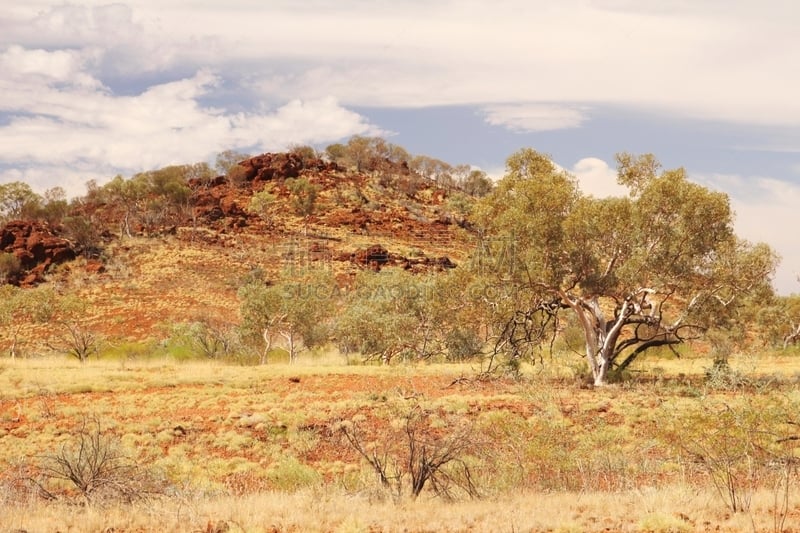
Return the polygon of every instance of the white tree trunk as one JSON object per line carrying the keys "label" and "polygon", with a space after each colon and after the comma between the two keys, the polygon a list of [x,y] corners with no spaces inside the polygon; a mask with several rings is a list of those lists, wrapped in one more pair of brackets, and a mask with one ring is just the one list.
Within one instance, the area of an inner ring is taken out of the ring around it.
{"label": "white tree trunk", "polygon": [[272,338],[269,332],[269,329],[264,329],[263,334],[262,332],[262,337],[265,343],[265,346],[260,359],[260,364],[262,365],[267,364],[268,360],[268,355],[272,345]]}
{"label": "white tree trunk", "polygon": [[609,372],[619,337],[630,311],[630,304],[628,300],[624,301],[619,313],[614,321],[610,323],[605,316],[597,298],[583,299],[579,297],[572,297],[562,291],[561,295],[562,299],[576,314],[584,334],[587,362],[592,374],[594,386],[602,386],[607,384]]}

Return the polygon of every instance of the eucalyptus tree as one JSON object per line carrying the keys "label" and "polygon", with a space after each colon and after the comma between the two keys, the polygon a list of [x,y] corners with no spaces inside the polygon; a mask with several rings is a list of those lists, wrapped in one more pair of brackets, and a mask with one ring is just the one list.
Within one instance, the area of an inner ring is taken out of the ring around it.
{"label": "eucalyptus tree", "polygon": [[597,198],[582,194],[574,177],[555,166],[547,156],[526,148],[508,158],[506,175],[478,205],[475,216],[494,264],[483,273],[498,286],[506,287],[496,303],[505,310],[506,324],[496,335],[496,348],[516,352],[520,346],[546,342],[557,333],[559,316],[571,312],[581,331],[587,364],[596,385],[606,384],[613,371],[623,369],[649,348],[676,345],[732,323],[746,301],[771,294],[770,278],[778,261],[773,251],[765,244],[752,244],[737,238],[733,230],[733,216],[727,195],[691,182],[683,168],[663,171],[654,156],[617,155],[618,181],[629,189],[628,197]]}
{"label": "eucalyptus tree", "polygon": [[447,318],[451,310],[446,307],[448,303],[446,288],[441,284],[443,279],[428,275],[417,275],[398,269],[386,269],[379,272],[363,271],[357,275],[353,286],[344,298],[344,305],[336,320],[336,336],[342,350],[346,352],[357,352],[367,359],[377,359],[386,365],[399,357],[425,359],[445,351],[444,336],[447,332]]}
{"label": "eucalyptus tree", "polygon": [[0,225],[12,220],[33,218],[40,209],[42,202],[42,198],[32,190],[28,184],[18,181],[2,184],[0,184]]}
{"label": "eucalyptus tree", "polygon": [[289,357],[290,363],[294,363],[302,350],[322,343],[327,340],[328,322],[336,303],[336,286],[333,277],[329,271],[320,269],[302,272],[298,275],[288,276],[273,283],[255,279],[242,286],[238,292],[242,320],[241,329],[244,337],[252,339],[260,338],[264,343],[260,359],[261,364],[267,363],[268,354],[276,343],[282,338]]}

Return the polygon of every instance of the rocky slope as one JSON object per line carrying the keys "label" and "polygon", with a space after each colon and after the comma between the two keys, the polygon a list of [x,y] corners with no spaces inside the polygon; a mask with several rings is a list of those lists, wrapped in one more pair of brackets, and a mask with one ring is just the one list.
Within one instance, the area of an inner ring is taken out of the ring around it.
{"label": "rocky slope", "polygon": [[[222,323],[236,323],[238,310],[237,287],[256,268],[274,280],[288,269],[315,264],[332,269],[343,283],[363,269],[403,268],[414,272],[441,271],[455,268],[465,259],[475,237],[461,226],[446,205],[452,193],[410,172],[406,165],[387,162],[367,172],[353,172],[321,159],[305,159],[295,154],[264,154],[242,162],[227,176],[190,180],[191,197],[182,208],[152,219],[161,222],[145,224],[144,217],[131,225],[131,236],[120,230],[126,207],[114,202],[94,200],[89,196],[78,204],[78,212],[105,233],[95,254],[85,254],[63,228],[36,221],[14,221],[0,230],[0,250],[18,256],[23,270],[10,281],[28,287],[47,279],[57,283],[60,291],[73,291],[90,304],[89,326],[109,338],[129,339],[159,338],[171,324],[212,317]],[[297,213],[289,180],[305,178],[317,191],[314,209],[308,216]],[[248,209],[253,195],[266,190],[275,198],[264,211],[256,215]],[[144,201],[135,212],[144,213]]]}

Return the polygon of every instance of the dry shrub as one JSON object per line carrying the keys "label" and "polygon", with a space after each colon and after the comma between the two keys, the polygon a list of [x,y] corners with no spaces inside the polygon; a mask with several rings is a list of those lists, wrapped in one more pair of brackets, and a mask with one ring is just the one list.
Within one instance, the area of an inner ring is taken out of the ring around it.
{"label": "dry shrub", "polygon": [[377,438],[369,433],[362,417],[357,416],[350,420],[341,421],[334,425],[333,430],[348,446],[364,459],[377,476],[382,487],[392,493],[396,499],[402,498],[406,484],[414,500],[428,487],[436,496],[451,500],[462,494],[472,497],[478,497],[479,493],[470,459],[483,451],[472,424],[462,417],[441,417],[414,402],[411,406],[401,407],[388,428]]}
{"label": "dry shrub", "polygon": [[774,516],[781,522],[785,519],[789,493],[797,474],[797,459],[794,446],[799,438],[796,417],[797,406],[794,402],[776,397],[765,398],[747,397],[736,403],[706,401],[695,410],[680,414],[662,437],[676,447],[689,470],[697,470],[708,476],[723,502],[732,512],[750,512],[754,492],[766,488],[775,490]]}
{"label": "dry shrub", "polygon": [[88,504],[110,501],[127,503],[163,493],[166,487],[165,482],[125,453],[118,438],[102,432],[99,419],[84,419],[72,438],[56,452],[42,456],[38,465],[31,470],[28,480],[38,489],[40,495],[49,500],[71,499],[76,497]]}

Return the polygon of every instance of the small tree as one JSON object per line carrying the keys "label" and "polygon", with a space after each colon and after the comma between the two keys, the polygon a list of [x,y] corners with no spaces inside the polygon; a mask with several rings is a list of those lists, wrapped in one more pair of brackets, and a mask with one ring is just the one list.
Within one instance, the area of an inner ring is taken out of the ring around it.
{"label": "small tree", "polygon": [[293,144],[288,147],[288,153],[296,155],[300,157],[304,165],[309,163],[318,158],[317,151],[313,147],[308,145]]}
{"label": "small tree", "polygon": [[214,170],[215,170],[221,175],[228,175],[231,169],[240,162],[252,157],[248,154],[229,149],[219,153],[216,157]]}
{"label": "small tree", "polygon": [[362,272],[356,278],[353,290],[346,296],[345,305],[336,320],[337,338],[343,351],[358,352],[368,359],[378,359],[387,365],[399,355],[423,359],[442,352],[448,322],[447,317],[453,310],[448,299],[452,293],[439,290],[438,280],[432,276],[417,276],[401,270],[387,270],[376,273],[369,271]]}
{"label": "small tree", "polygon": [[88,305],[86,301],[72,295],[60,296],[56,295],[51,305],[50,313],[57,318],[57,327],[47,344],[52,350],[70,355],[83,364],[91,357],[99,353],[102,338],[89,327],[86,319]]}
{"label": "small tree", "polygon": [[284,346],[288,352],[290,363],[294,363],[302,350],[322,343],[327,339],[328,329],[327,320],[333,310],[336,286],[331,274],[325,271],[307,272],[295,279],[272,285],[257,280],[249,283],[240,288],[238,294],[241,301],[240,312],[243,320],[241,326],[243,337],[262,340],[264,345],[261,354],[261,364],[266,363],[268,355],[277,337],[284,339]]}
{"label": "small tree", "polygon": [[99,255],[101,251],[101,237],[98,231],[98,224],[89,218],[82,215],[68,216],[63,219],[64,235],[73,242],[77,248],[81,250],[84,256],[88,258]]}
{"label": "small tree", "polygon": [[41,216],[49,223],[54,225],[60,223],[67,214],[69,210],[69,204],[67,200],[66,192],[62,186],[50,188],[43,193],[43,203],[41,209]]}
{"label": "small tree", "polygon": [[694,408],[676,413],[673,422],[661,428],[662,438],[675,447],[686,464],[707,474],[725,505],[733,512],[749,512],[753,492],[762,487],[774,487],[776,497],[773,512],[776,519],[782,522],[788,509],[786,499],[797,474],[796,444],[797,440],[796,403],[780,395],[743,395],[737,403],[731,405],[716,401],[707,401]]}
{"label": "small tree", "polygon": [[23,182],[18,181],[5,184],[0,184],[0,224],[16,219],[28,219],[35,218],[41,207],[42,202],[42,198],[32,190],[30,186]]}
{"label": "small tree", "polygon": [[276,196],[266,189],[252,195],[248,208],[249,212],[258,216],[271,228],[273,224],[273,219],[271,211],[271,207],[275,205]]}
{"label": "small tree", "polygon": [[246,184],[248,175],[248,168],[238,164],[231,167],[227,172],[226,177],[231,186],[239,188],[243,187]]}
{"label": "small tree", "polygon": [[95,418],[82,421],[71,441],[63,445],[59,451],[42,457],[38,470],[43,481],[34,480],[44,495],[53,500],[58,499],[61,495],[51,481],[66,482],[77,490],[86,503],[93,503],[102,498],[111,498],[128,502],[146,497],[162,491],[162,485],[151,473],[144,469],[125,453],[118,439],[112,435],[105,434],[101,429],[100,422]]}
{"label": "small tree", "polygon": [[78,321],[65,320],[60,323],[63,331],[50,346],[54,350],[65,352],[76,359],[83,365],[91,356],[97,355],[99,349],[100,339],[97,334]]}
{"label": "small tree", "polygon": [[347,148],[344,144],[338,143],[330,145],[325,148],[325,156],[332,162],[339,164],[344,164],[345,160],[347,156]]}
{"label": "small tree", "polygon": [[181,344],[187,346],[191,351],[209,359],[221,359],[232,355],[237,347],[238,341],[234,325],[212,317],[202,316],[191,322],[178,324],[172,328],[172,337]]}
{"label": "small tree", "polygon": [[316,204],[317,196],[319,192],[319,187],[311,183],[305,178],[291,178],[286,181],[286,186],[290,193],[293,208],[296,214],[300,216],[306,217],[313,214]]}
{"label": "small tree", "polygon": [[25,327],[35,323],[42,324],[50,322],[59,311],[62,300],[52,288],[43,284],[31,289],[22,289],[9,285],[0,286],[0,338],[4,338],[7,343],[8,352],[12,359],[19,356],[21,346],[26,343],[22,333]]}
{"label": "small tree", "polygon": [[132,237],[132,229],[141,213],[144,208],[144,203],[147,197],[147,185],[144,179],[134,179],[126,180],[122,175],[117,175],[102,188],[102,195],[111,203],[118,206],[121,210],[120,233],[129,237]]}
{"label": "small tree", "polygon": [[493,183],[484,171],[478,170],[472,170],[464,179],[459,182],[459,185],[464,192],[475,197],[482,197],[488,194],[493,187]]}

